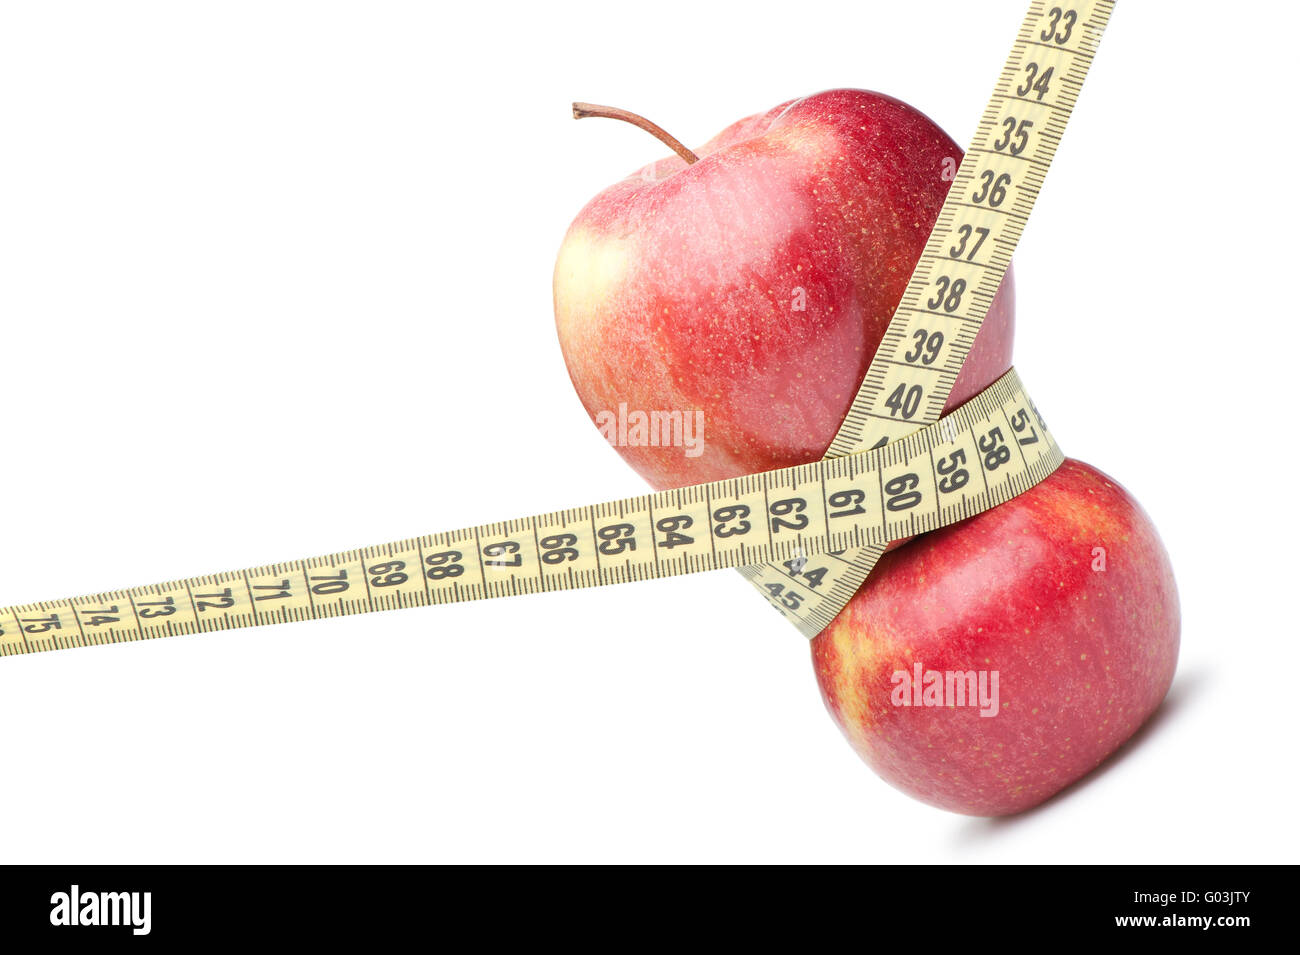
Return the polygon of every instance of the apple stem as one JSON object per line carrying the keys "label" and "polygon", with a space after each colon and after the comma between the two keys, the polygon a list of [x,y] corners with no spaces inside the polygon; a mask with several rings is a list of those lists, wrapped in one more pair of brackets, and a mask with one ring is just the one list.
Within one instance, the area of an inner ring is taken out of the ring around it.
{"label": "apple stem", "polygon": [[575,102],[572,106],[574,118],[599,117],[615,119],[627,122],[653,135],[670,148],[688,164],[693,164],[698,160],[698,156],[686,147],[681,142],[654,123],[639,115],[620,108],[587,103]]}

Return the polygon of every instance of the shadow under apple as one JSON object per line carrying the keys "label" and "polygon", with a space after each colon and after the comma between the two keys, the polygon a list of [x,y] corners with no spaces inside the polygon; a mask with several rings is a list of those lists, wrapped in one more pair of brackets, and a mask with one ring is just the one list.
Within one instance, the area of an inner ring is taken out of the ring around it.
{"label": "shadow under apple", "polygon": [[956,841],[961,845],[987,841],[1019,826],[1073,796],[1123,763],[1153,735],[1186,709],[1196,697],[1203,694],[1207,681],[1206,671],[1198,670],[1188,674],[1179,673],[1163,701],[1141,728],[1113,753],[1092,770],[1041,803],[1015,815],[973,818],[960,828]]}

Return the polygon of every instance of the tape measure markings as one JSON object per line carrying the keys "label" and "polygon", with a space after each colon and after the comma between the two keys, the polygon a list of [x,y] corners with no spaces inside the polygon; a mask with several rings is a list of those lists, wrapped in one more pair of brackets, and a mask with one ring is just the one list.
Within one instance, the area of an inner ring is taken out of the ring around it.
{"label": "tape measure markings", "polygon": [[[929,531],[1005,501],[1054,469],[1063,458],[1046,429],[1016,458],[984,459],[977,452],[991,430],[1007,428],[1017,415],[1030,422],[1033,405],[1013,371],[943,421],[881,449],[770,472],[402,540],[329,555],[79,597],[14,606],[0,612],[0,655],[6,655],[313,619],[374,611],[645,580],[766,561],[800,559],[853,548],[882,547],[889,540]],[[960,457],[967,465],[963,485],[945,489],[940,461]]]}
{"label": "tape measure markings", "polygon": [[[1083,0],[1051,6],[1039,0],[1031,4],[977,127],[975,142],[967,149],[898,306],[846,416],[826,453],[828,457],[879,447],[939,419],[970,348],[1003,279],[1092,62],[1093,54],[1113,7],[1111,0]],[[741,572],[808,637],[813,637],[833,619],[861,585],[883,551],[856,553],[818,600],[794,609],[771,600],[771,592],[797,575],[778,565],[747,567]],[[987,245],[986,260],[978,257]]]}
{"label": "tape measure markings", "polygon": [[[810,637],[829,622],[865,579],[889,540],[935,529],[1005,501],[1053,471],[1063,456],[1012,372],[941,421],[939,415],[1001,282],[1092,60],[1092,52],[1113,7],[1111,0],[1080,0],[1051,7],[1034,0],[1002,73],[885,335],[827,455],[815,464],[312,558],[61,601],[22,605],[0,612],[0,655],[344,615],[369,611],[636,581],[734,565],[768,596],[796,586],[810,600],[783,598],[778,605]],[[777,559],[804,568],[809,557],[818,557],[822,577],[787,572]],[[764,543],[726,542],[743,525],[748,535],[761,519]],[[982,492],[967,491],[972,469],[980,473]],[[1015,422],[1032,429],[1032,444],[1021,436]],[[964,475],[961,487],[943,485],[958,472]],[[649,536],[648,558],[636,547]],[[1023,94],[1011,84],[1024,73]],[[356,596],[358,573],[366,596]],[[890,517],[901,501],[904,517]],[[703,526],[707,549],[697,539]]]}

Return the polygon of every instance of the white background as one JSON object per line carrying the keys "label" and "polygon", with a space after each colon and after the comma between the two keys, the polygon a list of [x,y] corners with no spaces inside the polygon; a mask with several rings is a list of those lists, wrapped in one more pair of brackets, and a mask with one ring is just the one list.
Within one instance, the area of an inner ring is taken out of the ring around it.
{"label": "white background", "polygon": [[[817,695],[805,642],[733,574],[7,659],[0,666],[0,862],[341,861],[1295,861],[1297,635],[1294,595],[1297,456],[1291,431],[1297,315],[1295,143],[1290,22],[1267,21],[1244,7],[1121,2],[1020,252],[1017,364],[1067,452],[1111,472],[1141,500],[1160,528],[1179,577],[1184,621],[1181,662],[1171,695],[1149,729],[1103,769],[1040,809],[1002,822],[944,814],[879,782],[841,739]],[[825,87],[856,85],[900,95],[968,142],[1024,10],[1024,1],[535,4],[262,3],[4,3],[0,15],[0,483],[0,604],[59,597],[302,556],[639,492],[644,488],[588,422],[565,374],[551,318],[550,273],[563,231],[588,197],[664,150],[632,127],[568,118],[572,99],[626,105],[696,145],[735,119]]]}

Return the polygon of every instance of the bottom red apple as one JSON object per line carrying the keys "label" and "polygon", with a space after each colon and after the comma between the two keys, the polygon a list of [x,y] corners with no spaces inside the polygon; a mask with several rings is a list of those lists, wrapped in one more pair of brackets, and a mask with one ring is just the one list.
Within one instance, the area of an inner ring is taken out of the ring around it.
{"label": "bottom red apple", "polygon": [[1178,655],[1180,620],[1178,598],[1169,560],[1149,518],[1123,487],[1090,466],[1070,459],[1042,483],[995,509],[916,540],[882,557],[868,583],[812,645],[816,676],[828,708],[856,750],[881,777],[914,797],[948,810],[977,815],[1003,815],[1029,809],[1093,769],[1135,732],[1160,704],[1171,683]]}

